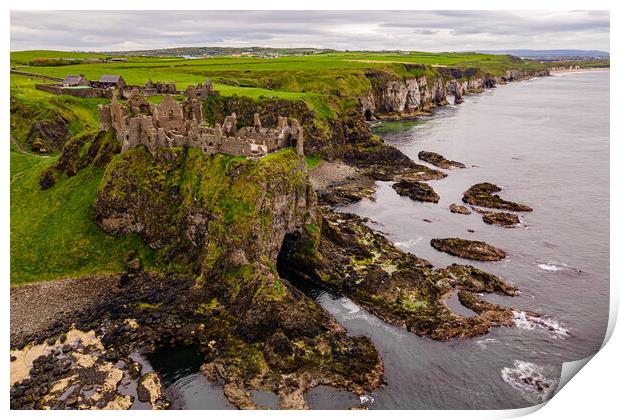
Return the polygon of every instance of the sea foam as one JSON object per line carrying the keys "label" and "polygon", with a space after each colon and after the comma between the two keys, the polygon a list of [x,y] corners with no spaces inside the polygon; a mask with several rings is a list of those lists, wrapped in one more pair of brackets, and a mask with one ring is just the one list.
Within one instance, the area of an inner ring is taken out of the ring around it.
{"label": "sea foam", "polygon": [[513,368],[505,367],[501,370],[501,376],[504,381],[522,394],[525,399],[536,404],[544,402],[551,396],[558,384],[557,380],[545,377],[543,367],[530,362],[515,360]]}
{"label": "sea foam", "polygon": [[565,338],[569,336],[569,331],[556,320],[548,318],[544,318],[532,316],[522,311],[513,311],[514,322],[516,327],[527,330],[541,329],[550,332],[555,337]]}
{"label": "sea foam", "polygon": [[374,398],[372,396],[368,395],[361,395],[359,396],[360,402],[361,404],[365,405],[370,404],[374,402]]}
{"label": "sea foam", "polygon": [[540,263],[536,265],[542,269],[548,271],[561,271],[563,268],[557,265],[552,264]]}

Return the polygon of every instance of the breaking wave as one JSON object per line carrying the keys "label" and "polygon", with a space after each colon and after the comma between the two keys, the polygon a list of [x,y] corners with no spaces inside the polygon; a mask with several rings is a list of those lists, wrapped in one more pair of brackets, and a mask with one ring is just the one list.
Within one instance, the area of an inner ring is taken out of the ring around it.
{"label": "breaking wave", "polygon": [[526,400],[536,404],[544,402],[552,395],[558,384],[557,379],[550,379],[544,376],[544,368],[533,363],[516,360],[514,362],[514,368],[504,367],[501,371],[501,376],[503,380],[521,393]]}
{"label": "breaking wave", "polygon": [[493,338],[488,338],[484,339],[476,341],[476,344],[480,346],[482,349],[486,349],[489,344],[496,343],[498,342],[498,340]]}
{"label": "breaking wave", "polygon": [[579,268],[572,267],[567,264],[550,261],[544,262],[537,262],[536,264],[540,269],[553,272],[566,270],[573,271],[577,273],[583,272]]}
{"label": "breaking wave", "polygon": [[424,238],[420,237],[418,238],[409,240],[401,242],[396,242],[394,243],[396,247],[403,249],[410,249],[417,244]]}
{"label": "breaking wave", "polygon": [[538,267],[544,270],[549,271],[558,271],[562,270],[562,268],[556,265],[551,264],[547,264],[541,263],[542,264],[537,264]]}
{"label": "breaking wave", "polygon": [[554,337],[559,337],[564,338],[569,336],[569,331],[556,320],[532,316],[522,311],[513,311],[515,327],[528,330],[541,329],[551,332]]}
{"label": "breaking wave", "polygon": [[371,404],[374,402],[374,398],[372,396],[368,395],[359,395],[360,403],[364,405]]}

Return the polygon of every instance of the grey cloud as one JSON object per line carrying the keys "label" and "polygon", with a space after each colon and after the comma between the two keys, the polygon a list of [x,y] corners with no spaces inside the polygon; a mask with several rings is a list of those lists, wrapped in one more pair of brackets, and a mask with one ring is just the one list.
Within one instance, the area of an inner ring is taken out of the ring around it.
{"label": "grey cloud", "polygon": [[326,48],[375,50],[390,49],[409,49],[439,51],[483,49],[532,48],[609,49],[609,13],[604,11],[335,11],[37,11],[33,12],[11,11],[11,50],[36,49],[86,50],[95,51],[155,48],[179,46],[269,46],[276,47],[309,46]]}

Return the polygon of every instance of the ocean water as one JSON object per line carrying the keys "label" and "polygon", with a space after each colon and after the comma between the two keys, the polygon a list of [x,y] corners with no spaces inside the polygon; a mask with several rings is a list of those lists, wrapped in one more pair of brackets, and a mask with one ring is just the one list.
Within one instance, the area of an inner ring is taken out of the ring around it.
{"label": "ocean water", "polygon": [[[433,151],[466,164],[468,168],[449,170],[447,178],[429,182],[442,198],[437,204],[416,202],[397,195],[389,182],[379,182],[375,200],[365,200],[342,209],[374,220],[370,225],[385,233],[399,247],[431,261],[437,267],[458,263],[473,263],[432,249],[430,239],[437,237],[458,237],[483,240],[508,252],[507,259],[496,263],[472,262],[478,267],[513,282],[523,292],[517,297],[485,295],[483,299],[515,308],[515,327],[494,328],[489,334],[469,340],[434,341],[384,323],[347,298],[329,293],[306,284],[302,287],[354,335],[368,335],[383,357],[386,385],[360,399],[351,393],[320,386],[306,395],[312,409],[348,408],[361,402],[373,409],[498,409],[528,407],[551,397],[559,381],[562,362],[585,358],[599,349],[606,331],[609,300],[609,71],[564,74],[511,84],[466,97],[464,104],[442,107],[431,117],[411,123],[381,123],[375,128],[386,141],[417,161],[419,150]],[[170,391],[176,395],[174,408],[231,408],[218,385],[208,383],[183,361],[192,355],[161,354],[151,362],[162,373]],[[470,215],[451,214],[448,207],[452,202],[460,205],[463,191],[482,180],[502,186],[501,197],[533,206],[534,212],[522,214],[523,226],[507,229],[485,224],[477,212]],[[256,402],[271,407],[277,403],[273,395],[254,395]],[[455,298],[447,303],[457,314],[471,315]],[[521,310],[534,311],[543,315],[538,319],[528,318]]]}
{"label": "ocean water", "polygon": [[[487,335],[469,340],[435,342],[387,325],[366,312],[349,300],[323,293],[318,299],[351,333],[369,335],[383,356],[387,386],[373,393],[371,408],[432,409],[491,409],[524,407],[538,403],[551,396],[558,382],[562,363],[587,357],[599,350],[607,327],[609,300],[609,71],[564,74],[511,84],[466,97],[463,104],[445,107],[414,125],[382,123],[377,127],[386,142],[398,148],[416,161],[420,150],[433,151],[466,164],[468,168],[449,170],[447,178],[429,182],[442,198],[437,204],[416,202],[396,194],[389,182],[379,182],[375,201],[365,200],[342,209],[374,220],[370,225],[385,233],[402,249],[427,259],[437,267],[458,263],[473,263],[438,251],[430,247],[430,239],[438,237],[458,237],[485,241],[506,251],[507,259],[496,263],[473,262],[475,266],[513,282],[523,292],[517,297],[484,296],[486,300],[515,308],[516,327],[494,329]],[[451,213],[448,208],[451,203],[461,204],[462,193],[473,184],[485,181],[495,183],[503,188],[502,198],[530,205],[535,211],[522,214],[523,226],[510,229],[484,224],[480,214],[463,215]],[[517,310],[530,310],[542,314],[541,319],[529,319]]]}

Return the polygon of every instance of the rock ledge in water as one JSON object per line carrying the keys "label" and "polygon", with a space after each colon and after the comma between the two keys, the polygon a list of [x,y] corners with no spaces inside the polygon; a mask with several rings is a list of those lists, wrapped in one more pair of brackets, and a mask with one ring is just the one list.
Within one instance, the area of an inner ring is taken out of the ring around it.
{"label": "rock ledge in water", "polygon": [[431,246],[440,251],[456,256],[469,259],[481,261],[498,261],[506,257],[505,252],[482,241],[474,241],[458,238],[453,238],[437,239],[431,239]]}
{"label": "rock ledge in water", "polygon": [[471,212],[467,207],[460,205],[454,204],[454,203],[450,205],[449,208],[452,213],[455,213],[467,215],[471,214]]}
{"label": "rock ledge in water", "polygon": [[448,160],[438,153],[426,151],[420,151],[418,154],[418,158],[423,161],[430,163],[440,168],[445,169],[450,169],[454,167],[459,168],[463,168],[467,167],[462,163],[457,161]]}
{"label": "rock ledge in water", "polygon": [[394,183],[392,186],[399,195],[408,197],[414,200],[420,201],[437,203],[440,197],[428,184],[416,181],[401,180],[401,181]]}
{"label": "rock ledge in water", "polygon": [[496,185],[487,182],[483,182],[474,185],[464,192],[463,201],[466,203],[483,207],[500,209],[514,211],[532,211],[532,208],[523,204],[516,203],[504,200],[495,193],[501,191],[502,189]]}
{"label": "rock ledge in water", "polygon": [[515,227],[515,225],[519,224],[520,220],[518,216],[514,214],[503,212],[491,212],[484,214],[482,218],[485,223],[490,224],[496,225],[504,227]]}

